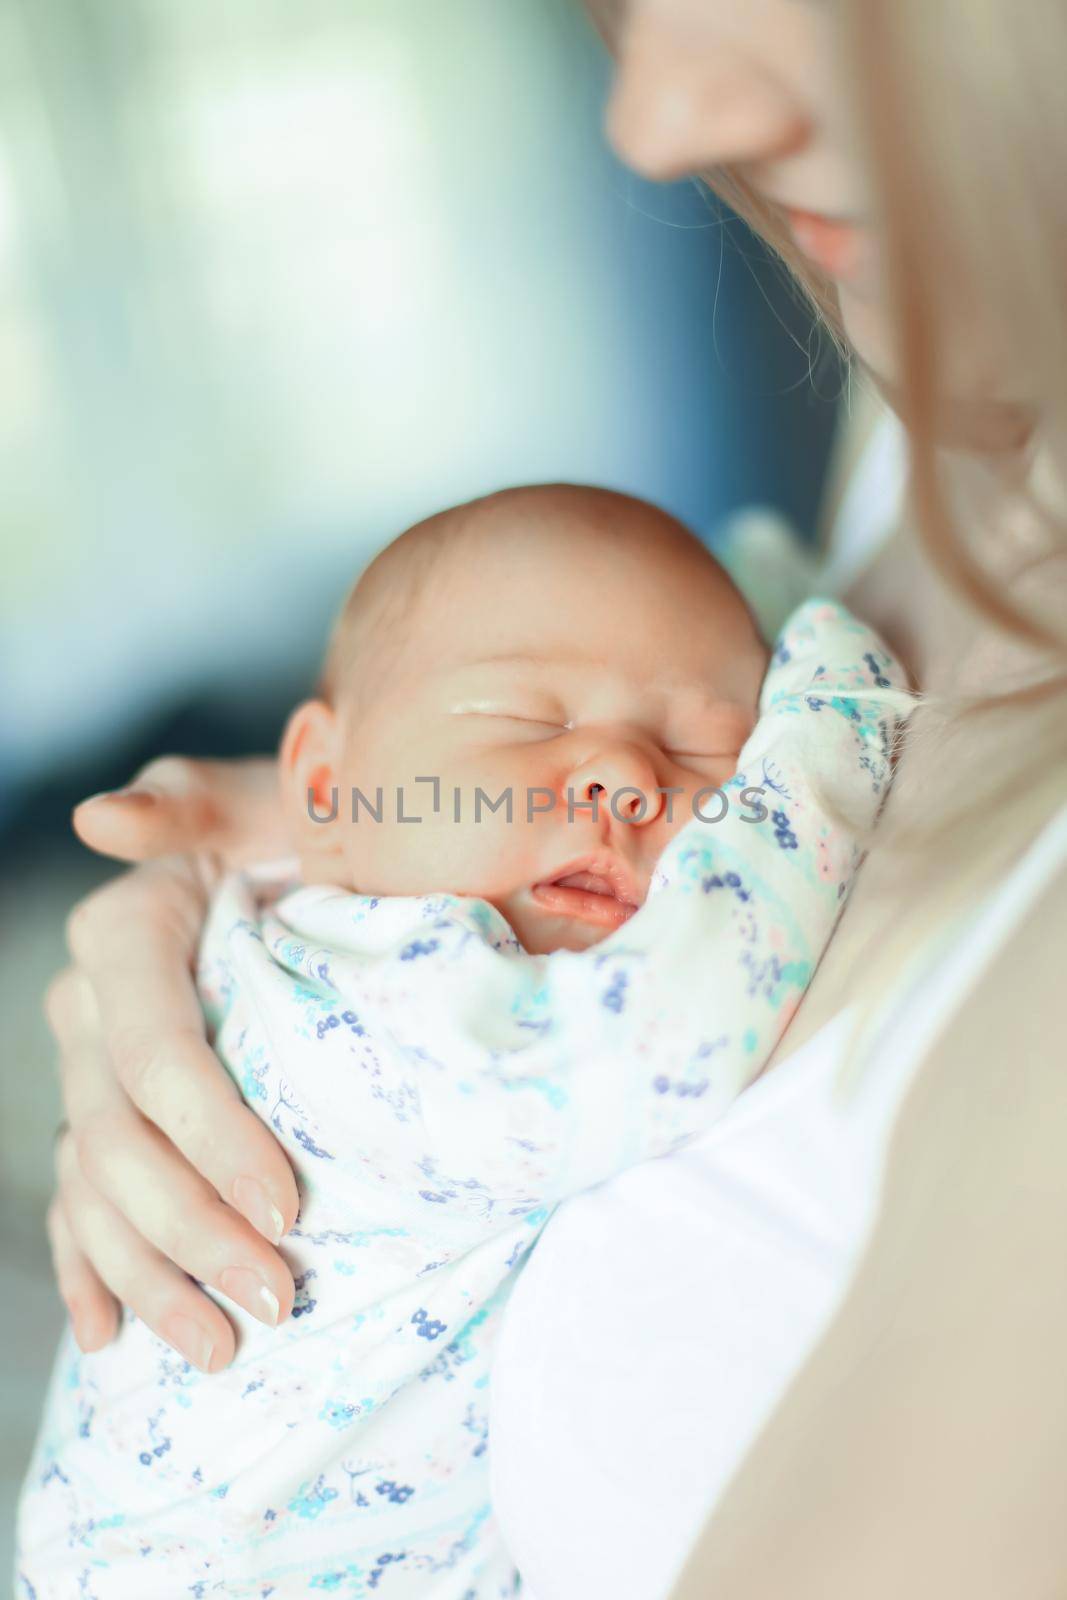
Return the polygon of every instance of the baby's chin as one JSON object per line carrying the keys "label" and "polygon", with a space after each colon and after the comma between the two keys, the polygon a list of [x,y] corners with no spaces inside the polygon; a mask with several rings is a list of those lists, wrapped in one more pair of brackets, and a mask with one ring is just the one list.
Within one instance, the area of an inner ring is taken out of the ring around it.
{"label": "baby's chin", "polygon": [[614,930],[577,923],[567,919],[544,916],[538,919],[532,919],[524,931],[515,928],[516,935],[524,950],[531,955],[549,954],[559,949],[580,952],[602,942]]}
{"label": "baby's chin", "polygon": [[512,928],[522,948],[530,955],[549,954],[558,950],[583,951],[600,943],[623,925],[624,921],[611,925],[572,915],[557,914],[537,904],[528,890],[504,900],[493,902]]}
{"label": "baby's chin", "polygon": [[612,929],[558,924],[534,929],[528,940],[520,938],[520,943],[529,955],[552,955],[553,950],[588,950],[608,937]]}

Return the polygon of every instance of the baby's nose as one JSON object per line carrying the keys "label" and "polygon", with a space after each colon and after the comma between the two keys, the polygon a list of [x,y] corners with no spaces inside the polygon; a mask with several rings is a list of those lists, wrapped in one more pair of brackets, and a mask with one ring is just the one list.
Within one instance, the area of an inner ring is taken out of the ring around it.
{"label": "baby's nose", "polygon": [[662,809],[665,797],[658,790],[656,769],[649,754],[637,743],[621,740],[605,740],[573,770],[564,787],[570,791],[571,804],[588,807],[595,803],[598,819],[606,813],[615,821],[630,824],[646,824],[654,821]]}

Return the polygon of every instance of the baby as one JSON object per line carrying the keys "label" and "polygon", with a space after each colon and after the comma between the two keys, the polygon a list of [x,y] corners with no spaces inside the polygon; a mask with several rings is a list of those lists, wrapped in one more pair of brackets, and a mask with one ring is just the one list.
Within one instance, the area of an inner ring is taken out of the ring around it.
{"label": "baby", "polygon": [[[287,808],[295,821],[303,881],[341,884],[369,895],[415,895],[437,890],[483,898],[501,913],[527,953],[586,948],[626,920],[644,899],[654,864],[671,836],[692,816],[692,797],[730,779],[754,720],[768,654],[737,590],[704,547],[675,521],[646,503],[603,491],[556,486],[510,491],[440,514],[410,529],[381,553],[357,584],[335,629],[324,676],[324,697],[297,710],[281,747]],[[335,826],[316,821],[338,810]]]}
{"label": "baby", "polygon": [[558,1201],[703,1130],[763,1067],[820,958],[888,780],[893,731],[907,704],[901,672],[874,635],[831,601],[808,601],[784,629],[770,662],[741,598],[703,546],[663,512],[616,494],[560,486],[510,491],[434,517],[400,536],[364,572],[333,633],[321,696],[293,713],[279,761],[299,864],[232,876],[217,894],[202,944],[199,985],[216,1047],[244,1094],[288,1147],[301,1187],[301,1216],[286,1245],[298,1288],[292,1319],[276,1331],[229,1305],[241,1338],[233,1366],[207,1378],[130,1318],[110,1348],[86,1358],[65,1341],[21,1508],[19,1569],[26,1595],[44,1598],[371,1596],[482,1600],[516,1594],[518,1582],[490,1515],[487,1454],[488,1383],[499,1318],[522,1263]]}

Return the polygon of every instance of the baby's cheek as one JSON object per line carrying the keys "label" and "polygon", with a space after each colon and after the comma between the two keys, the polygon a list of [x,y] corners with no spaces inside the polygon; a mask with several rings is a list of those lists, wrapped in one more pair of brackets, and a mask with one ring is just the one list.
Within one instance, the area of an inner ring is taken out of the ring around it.
{"label": "baby's cheek", "polygon": [[409,859],[398,837],[398,829],[385,813],[384,805],[381,820],[369,812],[362,812],[355,821],[348,819],[343,820],[349,881],[357,892],[372,894],[394,894],[405,893],[404,877],[409,865]]}
{"label": "baby's cheek", "polygon": [[722,762],[709,762],[704,773],[695,778],[690,775],[678,780],[684,792],[664,796],[664,825],[669,828],[671,836],[698,816],[710,824],[722,819],[730,806],[738,804],[737,794],[726,794],[725,786],[737,771],[737,758],[723,758]]}
{"label": "baby's cheek", "polygon": [[524,861],[531,848],[531,830],[513,809],[513,821],[509,823],[504,806],[494,813],[471,792],[462,792],[458,803],[453,794],[442,795],[440,810],[434,815],[428,792],[419,817],[414,805],[406,810],[404,822],[388,816],[381,823],[361,821],[351,832],[352,839],[349,857],[351,882],[360,892],[411,895],[446,892],[487,897],[498,890],[511,889],[521,878]]}
{"label": "baby's cheek", "polygon": [[489,898],[510,892],[518,885],[534,881],[544,864],[547,821],[535,811],[532,820],[528,820],[525,794],[516,789],[509,819],[504,807],[494,814],[484,809],[480,818],[473,818],[463,830],[463,838],[460,846],[468,872],[468,890]]}
{"label": "baby's cheek", "polygon": [[448,845],[452,842],[426,805],[426,815],[420,815],[419,795],[412,799],[406,792],[399,803],[393,795],[383,796],[382,806],[360,810],[357,819],[343,821],[348,882],[358,893],[390,895],[417,895],[447,888],[455,868],[449,859]]}
{"label": "baby's cheek", "polygon": [[453,817],[446,830],[447,837],[441,841],[441,860],[451,880],[448,886],[455,892],[488,897],[502,887],[513,885],[515,879],[514,864],[517,854],[517,843],[521,830],[517,822],[509,823],[503,808],[495,814],[483,806],[476,809],[473,796],[464,795],[464,814],[458,822]]}
{"label": "baby's cheek", "polygon": [[461,768],[458,764],[441,796],[450,838],[440,846],[448,855],[459,891],[490,898],[512,892],[517,885],[535,881],[547,862],[568,854],[565,804],[556,797],[558,774],[548,768],[541,745],[524,750],[481,751]]}

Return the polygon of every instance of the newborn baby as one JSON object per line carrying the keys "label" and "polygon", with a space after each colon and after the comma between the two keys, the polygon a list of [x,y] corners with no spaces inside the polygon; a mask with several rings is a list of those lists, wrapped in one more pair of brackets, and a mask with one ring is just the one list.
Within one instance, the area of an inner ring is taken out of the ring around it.
{"label": "newborn baby", "polygon": [[[510,491],[439,514],[409,530],[382,552],[358,582],[335,629],[324,676],[324,698],[301,707],[291,720],[282,748],[282,770],[305,882],[339,883],[365,894],[418,895],[435,890],[480,897],[498,909],[528,953],[585,948],[625,921],[645,898],[654,864],[671,836],[692,816],[692,797],[731,778],[753,722],[768,655],[737,589],[703,546],[674,520],[647,504],[605,491],[555,486]],[[336,826],[313,821],[337,810]],[[512,805],[489,809],[506,792]],[[364,801],[382,808],[379,824]]]}
{"label": "newborn baby", "polygon": [[908,703],[901,673],[875,636],[832,601],[808,601],[784,628],[770,663],[742,601],[712,557],[672,519],[642,503],[600,491],[556,487],[506,492],[430,519],[388,546],[361,578],[334,631],[321,696],[292,715],[279,762],[300,865],[235,875],[219,889],[204,935],[198,981],[216,1047],[246,1097],[288,1148],[301,1186],[301,1216],[286,1245],[298,1289],[292,1319],[277,1331],[227,1304],[241,1335],[234,1365],[208,1378],[130,1317],[112,1346],[88,1358],[64,1342],[21,1508],[19,1570],[27,1594],[44,1597],[341,1595],[477,1600],[517,1593],[517,1577],[495,1531],[487,1487],[488,1382],[500,1315],[522,1263],[558,1201],[702,1131],[763,1067],[819,960],[888,780],[893,732]]}

